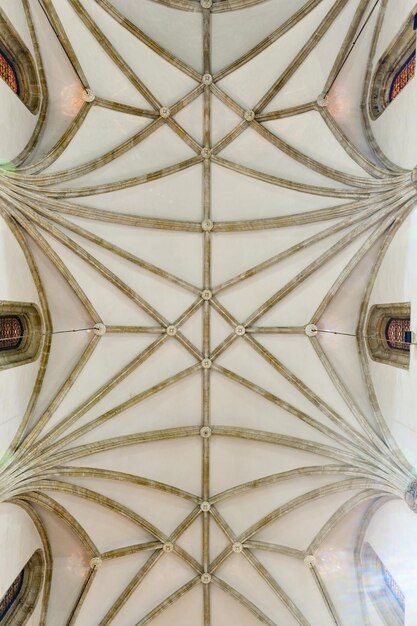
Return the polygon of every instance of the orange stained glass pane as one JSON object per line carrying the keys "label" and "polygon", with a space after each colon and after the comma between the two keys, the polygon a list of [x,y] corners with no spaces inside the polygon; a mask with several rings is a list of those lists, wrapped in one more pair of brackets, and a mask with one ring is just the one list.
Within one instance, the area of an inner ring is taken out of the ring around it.
{"label": "orange stained glass pane", "polygon": [[402,91],[411,79],[415,76],[416,64],[416,51],[414,51],[401,68],[397,73],[394,78],[391,86],[389,100],[391,101]]}
{"label": "orange stained glass pane", "polygon": [[16,75],[11,65],[4,56],[0,52],[0,75],[1,77],[15,93],[18,93],[18,84],[17,80]]}

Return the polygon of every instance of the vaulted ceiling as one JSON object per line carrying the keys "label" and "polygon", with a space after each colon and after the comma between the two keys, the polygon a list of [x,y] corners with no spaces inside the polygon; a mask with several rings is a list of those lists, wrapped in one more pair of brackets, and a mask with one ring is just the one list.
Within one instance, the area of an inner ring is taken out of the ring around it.
{"label": "vaulted ceiling", "polygon": [[[20,506],[35,523],[48,566],[42,596],[30,625],[210,626],[375,625],[382,623],[366,596],[360,572],[361,548],[372,519],[395,502],[412,518],[403,498],[413,479],[416,449],[401,451],[378,399],[379,371],[367,355],[365,322],[384,259],[411,218],[417,191],[408,165],[385,153],[364,105],[391,0],[264,0],[1,0],[0,6],[19,31],[30,35],[43,91],[41,109],[19,155],[10,153],[0,173],[1,236],[5,246],[1,299],[37,302],[46,326],[38,362],[0,373],[1,393],[13,394],[3,427],[4,453],[0,476],[0,501]],[[363,26],[358,57],[350,50]]]}

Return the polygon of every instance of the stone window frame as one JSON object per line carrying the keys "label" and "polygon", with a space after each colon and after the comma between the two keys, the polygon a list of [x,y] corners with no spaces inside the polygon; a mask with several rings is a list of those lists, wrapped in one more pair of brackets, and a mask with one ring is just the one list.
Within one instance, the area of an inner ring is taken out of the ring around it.
{"label": "stone window frame", "polygon": [[23,581],[19,592],[16,598],[2,620],[2,626],[22,626],[26,623],[36,607],[43,585],[45,574],[45,561],[42,549],[37,549],[22,570],[23,576]]}
{"label": "stone window frame", "polygon": [[3,11],[0,8],[0,50],[5,58],[8,60],[16,75],[18,86],[18,92],[16,95],[33,115],[39,111],[41,98],[41,89],[39,77],[34,59],[31,53]]}
{"label": "stone window frame", "polygon": [[23,327],[24,338],[16,349],[10,350],[0,351],[0,370],[7,369],[29,363],[35,361],[38,357],[42,342],[43,324],[40,312],[37,306],[33,303],[0,301],[0,316],[10,316],[19,317]]}
{"label": "stone window frame", "polygon": [[376,120],[385,110],[391,103],[390,96],[392,83],[401,68],[416,49],[416,32],[414,29],[414,17],[416,10],[414,9],[409,15],[402,28],[392,43],[382,56],[377,65],[371,83],[368,101],[369,114],[372,120]]}
{"label": "stone window frame", "polygon": [[366,340],[371,360],[404,369],[409,369],[410,361],[410,352],[399,349],[391,348],[388,344],[385,331],[389,320],[393,318],[405,319],[409,319],[411,315],[411,306],[409,302],[406,303],[397,303],[375,304],[370,310],[366,327]]}

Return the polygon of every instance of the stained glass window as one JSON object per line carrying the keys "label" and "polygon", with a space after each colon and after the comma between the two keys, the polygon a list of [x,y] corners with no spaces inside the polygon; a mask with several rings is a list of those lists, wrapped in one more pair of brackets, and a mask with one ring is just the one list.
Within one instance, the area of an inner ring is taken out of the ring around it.
{"label": "stained glass window", "polygon": [[386,626],[405,626],[405,597],[403,592],[393,576],[369,543],[365,543],[362,555],[362,562],[365,587],[374,604],[383,622]]}
{"label": "stained glass window", "polygon": [[22,588],[24,576],[24,570],[23,570],[14,581],[7,591],[3,598],[0,601],[0,622],[2,622],[6,615],[9,611],[18,597]]}
{"label": "stained glass window", "polygon": [[17,95],[18,91],[18,83],[16,75],[14,70],[12,66],[2,53],[0,51],[0,76]]}
{"label": "stained glass window", "polygon": [[407,351],[410,351],[410,342],[406,333],[410,334],[410,318],[390,318],[387,324],[385,333],[388,345],[392,349]]}
{"label": "stained glass window", "polygon": [[0,351],[15,350],[20,346],[23,338],[23,325],[21,319],[17,316],[0,316]]}
{"label": "stained glass window", "polygon": [[403,593],[398,584],[393,577],[382,561],[380,561],[381,568],[386,586],[394,600],[396,601],[402,611],[405,612],[405,598]]}
{"label": "stained glass window", "polygon": [[390,103],[405,87],[411,79],[415,76],[416,64],[416,51],[415,49],[406,61],[395,75],[391,85],[389,96]]}

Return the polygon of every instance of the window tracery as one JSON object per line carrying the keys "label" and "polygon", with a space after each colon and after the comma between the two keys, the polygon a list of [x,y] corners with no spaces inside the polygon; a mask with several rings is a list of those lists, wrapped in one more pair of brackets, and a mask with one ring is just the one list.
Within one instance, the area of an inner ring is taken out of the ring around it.
{"label": "window tracery", "polygon": [[17,349],[20,345],[24,337],[23,335],[24,331],[22,319],[18,316],[0,316],[0,351],[5,351]]}
{"label": "window tracery", "polygon": [[388,346],[392,349],[407,351],[410,351],[410,339],[408,335],[410,334],[410,318],[390,318],[387,323],[385,334],[387,339]]}

